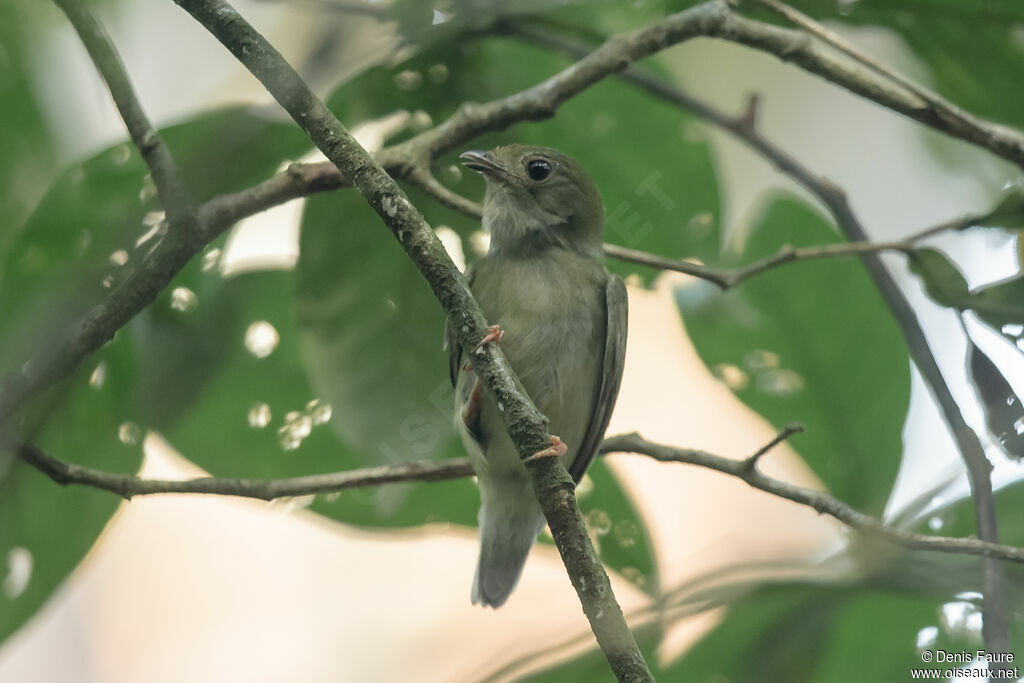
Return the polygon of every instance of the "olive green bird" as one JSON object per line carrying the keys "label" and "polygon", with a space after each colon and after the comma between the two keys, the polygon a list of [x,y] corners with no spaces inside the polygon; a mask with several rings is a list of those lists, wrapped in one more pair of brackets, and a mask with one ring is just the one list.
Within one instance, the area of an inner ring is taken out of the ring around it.
{"label": "olive green bird", "polygon": [[[593,459],[605,432],[619,388],[623,368],[627,329],[627,292],[621,277],[609,274],[603,264],[604,215],[601,199],[591,178],[577,162],[552,148],[510,144],[488,152],[470,151],[460,155],[466,166],[482,174],[486,181],[482,223],[491,240],[487,255],[473,263],[467,274],[472,292],[490,323],[497,324],[482,342],[497,341],[536,406],[548,417],[554,446],[539,454],[559,456],[577,483]],[[473,350],[460,348],[449,330],[446,339],[450,353],[450,373],[455,392],[455,421],[476,473],[482,502],[478,515],[481,550],[471,597],[473,603],[496,608],[503,604],[516,586],[530,550],[546,521],[528,476],[502,419],[503,409],[483,387],[472,368]]]}

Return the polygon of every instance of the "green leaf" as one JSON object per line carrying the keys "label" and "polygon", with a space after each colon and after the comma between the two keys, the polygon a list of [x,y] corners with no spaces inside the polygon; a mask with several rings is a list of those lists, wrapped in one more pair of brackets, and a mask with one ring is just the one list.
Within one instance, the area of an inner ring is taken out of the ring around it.
{"label": "green leaf", "polygon": [[[703,282],[678,292],[683,321],[704,363],[727,382],[745,404],[776,426],[799,420],[807,430],[792,440],[792,445],[837,498],[863,510],[881,510],[898,468],[902,451],[902,427],[909,401],[909,356],[895,323],[861,265],[853,260],[806,261],[769,271],[723,294]],[[795,200],[779,200],[768,209],[743,252],[744,263],[773,254],[785,243],[796,247],[834,243],[837,237],[815,212]]]}
{"label": "green leaf", "polygon": [[[486,680],[515,680],[524,683],[590,683],[616,680],[603,653],[596,646],[579,657],[523,677],[518,669],[524,665],[528,666],[536,660],[543,660],[546,652],[532,653],[494,673]],[[657,668],[660,629],[646,628],[632,630],[645,660],[657,680],[668,682],[676,679],[662,677]]]}
{"label": "green leaf", "polygon": [[592,538],[604,564],[613,568],[638,587],[652,594],[657,593],[655,567],[650,547],[650,540],[642,520],[603,460],[597,459],[588,470],[579,492],[580,506]]}
{"label": "green leaf", "polygon": [[922,248],[908,252],[908,265],[911,271],[921,279],[927,293],[932,300],[941,305],[958,309],[968,308],[969,290],[966,280],[954,264],[941,252],[932,248]]}
{"label": "green leaf", "polygon": [[38,43],[38,34],[46,25],[44,17],[50,8],[30,0],[8,0],[0,5],[0,45],[2,49],[0,60],[0,188],[0,214],[4,222],[4,229],[0,231],[0,259],[24,222],[52,179],[55,156],[54,142],[48,134],[48,126],[37,98],[38,89],[33,86],[34,48]]}
{"label": "green leaf", "polygon": [[724,620],[672,667],[659,673],[659,680],[736,681],[843,683],[908,680],[911,667],[922,667],[922,659],[915,647],[920,630],[933,626],[938,631],[934,647],[948,651],[973,650],[980,644],[942,627],[938,609],[946,598],[906,596],[845,585],[803,585],[796,583],[761,588],[731,606]]}
{"label": "green leaf", "polygon": [[[232,298],[215,273],[204,271],[198,261],[189,265],[155,303],[85,363],[69,380],[50,391],[28,409],[19,433],[56,457],[104,470],[131,473],[138,469],[141,436],[147,428],[165,426],[200,389],[225,356],[210,352],[232,319]],[[68,333],[83,313],[108,294],[160,239],[158,210],[138,152],[123,142],[61,173],[6,252],[0,279],[0,368],[5,373],[15,368],[43,344]],[[26,548],[34,558],[34,569],[26,591],[1,609],[0,638],[8,636],[33,612],[89,549],[119,501],[110,493],[77,487],[63,488],[19,462],[8,462],[0,473],[0,560],[15,548]],[[195,183],[198,198],[238,189],[272,174],[285,155],[297,154],[306,148],[300,133],[242,108],[212,113],[163,131],[186,177]],[[170,304],[174,289],[185,288],[202,303],[198,312],[174,311]],[[119,433],[133,444],[123,445]]]}
{"label": "green leaf", "polygon": [[[24,463],[0,452],[0,559],[6,567],[12,558],[27,553],[31,560],[30,577],[22,592],[9,583],[0,597],[0,642],[15,632],[43,603],[85,554],[120,502],[112,493],[86,487],[63,487]],[[107,347],[99,352],[72,380],[62,386],[60,400],[52,404],[44,424],[27,436],[43,450],[59,458],[113,472],[133,473],[138,469],[141,457],[141,429],[121,417],[125,400],[116,387],[90,382],[95,367],[102,366],[108,376],[121,372],[131,363],[127,350]]]}
{"label": "green leaf", "polygon": [[964,277],[950,259],[936,249],[924,248],[908,252],[908,265],[911,271],[920,278],[930,298],[938,304],[962,311],[971,309],[985,322],[993,328],[1016,342],[1022,335],[1024,320],[1024,277],[1016,277],[997,284],[970,291]]}
{"label": "green leaf", "polygon": [[1018,461],[1024,458],[1024,405],[995,364],[974,344],[970,342],[968,351],[969,359],[968,369],[971,380],[985,412],[987,428],[1006,454]]}
{"label": "green leaf", "polygon": [[303,349],[317,393],[334,406],[333,428],[366,464],[394,463],[461,453],[452,425],[453,404],[445,353],[441,350],[445,316],[425,280],[366,202],[356,192],[340,192],[311,198],[303,219],[300,260],[297,269],[296,310],[303,339]]}
{"label": "green leaf", "polygon": [[718,677],[732,681],[754,681],[800,683],[821,681],[815,674],[828,641],[839,604],[837,597],[820,588],[788,587],[763,589],[732,606],[724,620],[713,629],[675,664],[660,673],[660,680],[678,680],[711,681]]}
{"label": "green leaf", "polygon": [[974,224],[979,226],[1015,229],[1024,227],[1024,187],[1014,186],[1003,194],[996,206],[987,214],[977,220]]}
{"label": "green leaf", "polygon": [[[72,322],[105,293],[102,278],[124,269],[110,264],[109,256],[118,246],[117,238],[140,223],[143,210],[137,199],[142,173],[138,160],[118,146],[62,174],[10,246],[0,280],[0,375],[12,371],[48,340],[67,334]],[[92,489],[60,486],[17,460],[0,466],[0,560],[6,561],[16,547],[30,552],[33,566],[27,589],[16,597],[0,596],[0,638],[6,638],[31,616],[87,551],[118,504],[116,495]],[[94,372],[108,377],[131,373],[132,349],[116,342],[101,349],[70,378],[27,407],[21,433],[55,457],[98,468],[131,473],[138,469],[140,450],[137,444],[127,447],[118,440],[119,426],[131,420],[129,391],[110,382],[95,390],[89,384]],[[126,435],[139,438],[139,426],[126,425]]]}
{"label": "green leaf", "polygon": [[1024,351],[1024,345],[1020,341],[1024,334],[1024,277],[1019,276],[1003,282],[981,288],[971,293],[970,306],[983,321],[1015,343],[1018,349]]}

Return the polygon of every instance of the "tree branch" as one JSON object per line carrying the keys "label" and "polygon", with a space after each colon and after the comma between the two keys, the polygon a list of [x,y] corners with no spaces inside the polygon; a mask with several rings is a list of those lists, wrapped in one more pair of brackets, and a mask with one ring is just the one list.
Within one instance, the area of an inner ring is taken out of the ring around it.
{"label": "tree branch", "polygon": [[600,449],[600,453],[625,452],[643,454],[663,462],[674,462],[694,465],[718,471],[743,480],[752,487],[811,508],[822,514],[826,514],[868,536],[880,539],[908,549],[976,555],[988,558],[1024,563],[1024,549],[971,538],[957,538],[925,535],[889,527],[876,518],[859,512],[824,492],[801,487],[762,474],[758,468],[749,466],[751,456],[743,460],[736,460],[715,455],[700,450],[678,448],[646,441],[639,435],[635,433],[606,438]]}
{"label": "tree branch", "polygon": [[838,34],[797,9],[778,0],[753,0],[787,20],[882,76],[924,100],[934,107],[944,110],[947,116],[975,118],[936,94],[914,83],[891,67],[880,62],[864,52]]}
{"label": "tree branch", "polygon": [[147,495],[177,493],[226,495],[269,500],[284,497],[336,492],[348,489],[380,485],[389,483],[442,481],[470,476],[473,472],[468,458],[433,461],[410,462],[395,466],[384,466],[316,475],[279,479],[260,479],[207,477],[184,480],[167,480],[145,479],[132,475],[106,472],[60,460],[29,444],[19,444],[16,448],[17,456],[62,486],[71,485],[83,485],[111,492],[126,499]]}
{"label": "tree branch", "polygon": [[727,12],[725,20],[711,26],[708,35],[739,43],[777,56],[852,92],[946,134],[983,148],[1024,168],[1024,135],[1020,131],[973,116],[949,103],[934,93],[916,94],[920,88],[907,89],[904,85],[894,83],[889,72],[883,78],[845,62],[812,40],[808,34],[795,30],[781,28]]}
{"label": "tree branch", "polygon": [[906,253],[913,250],[917,242],[942,231],[975,225],[981,216],[971,216],[947,221],[895,242],[848,242],[796,248],[785,244],[774,254],[735,268],[714,267],[661,256],[612,244],[604,244],[604,252],[608,257],[627,262],[688,274],[713,283],[723,290],[727,290],[751,278],[786,264],[815,260],[860,256],[888,251]]}
{"label": "tree branch", "polygon": [[107,86],[132,140],[150,171],[158,196],[171,224],[185,222],[195,224],[195,207],[185,187],[173,158],[163,139],[151,123],[143,110],[121,59],[107,32],[80,0],[54,0],[65,14],[79,36],[90,57]]}
{"label": "tree branch", "polygon": [[[164,494],[197,494],[234,496],[268,500],[283,497],[321,494],[393,483],[445,481],[473,475],[469,460],[462,458],[437,462],[423,461],[291,478],[266,480],[208,477],[183,480],[161,480],[145,479],[132,475],[110,473],[69,463],[50,456],[34,446],[21,444],[14,449],[16,455],[60,485],[84,485],[108,491],[125,498]],[[753,488],[778,496],[828,515],[864,534],[903,547],[919,550],[981,556],[1024,564],[1024,549],[968,538],[934,536],[909,532],[887,526],[876,518],[859,512],[825,492],[797,486],[762,474],[757,466],[761,457],[777,444],[799,430],[791,424],[752,455],[740,460],[714,455],[701,450],[674,447],[648,441],[635,433],[609,437],[600,445],[600,454],[633,453],[647,456],[666,463],[681,463],[713,470],[742,479]]]}
{"label": "tree branch", "polygon": [[[316,145],[373,207],[426,279],[447,314],[461,345],[473,349],[486,334],[486,322],[464,279],[429,226],[387,172],[354,139],[323,102],[316,97],[283,57],[228,4],[221,0],[176,0],[262,82]],[[590,541],[575,496],[572,480],[558,458],[539,458],[526,465],[552,534],[599,644],[619,680],[652,681],[652,677],[613,593],[607,576]],[[473,368],[492,394],[506,407],[502,414],[511,437],[523,459],[550,446],[545,417],[535,408],[496,344],[486,344],[474,353]]]}

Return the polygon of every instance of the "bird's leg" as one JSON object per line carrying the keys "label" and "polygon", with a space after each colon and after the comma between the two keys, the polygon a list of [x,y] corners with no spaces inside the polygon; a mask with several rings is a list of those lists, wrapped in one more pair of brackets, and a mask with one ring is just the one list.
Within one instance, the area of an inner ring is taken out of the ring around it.
{"label": "bird's leg", "polygon": [[475,381],[462,413],[462,418],[465,425],[471,432],[476,430],[476,426],[480,416],[482,393],[482,385],[478,376]]}
{"label": "bird's leg", "polygon": [[499,325],[492,325],[488,327],[488,332],[484,337],[477,345],[474,349],[474,353],[478,353],[482,348],[485,345],[490,342],[498,342],[500,343],[504,336],[504,332]]}
{"label": "bird's leg", "polygon": [[560,457],[566,454],[567,450],[567,446],[557,435],[550,435],[552,446],[538,452],[526,458],[524,462],[533,461],[545,457]]}

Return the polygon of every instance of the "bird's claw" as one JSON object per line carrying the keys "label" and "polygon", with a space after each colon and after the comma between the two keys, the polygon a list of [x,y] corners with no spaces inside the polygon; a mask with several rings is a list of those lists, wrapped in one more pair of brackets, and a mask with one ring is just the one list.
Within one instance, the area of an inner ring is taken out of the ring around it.
{"label": "bird's claw", "polygon": [[488,332],[484,337],[477,345],[474,349],[474,353],[479,353],[484,345],[490,342],[496,342],[500,343],[504,336],[504,332],[499,325],[492,325],[488,327]]}
{"label": "bird's claw", "polygon": [[564,456],[567,452],[567,446],[557,435],[551,435],[550,438],[552,444],[551,446],[532,455],[526,458],[525,462],[534,461],[546,457],[559,457]]}

